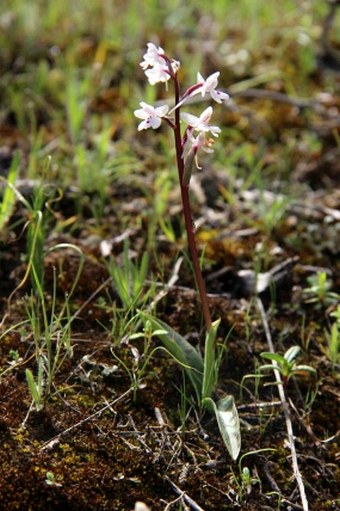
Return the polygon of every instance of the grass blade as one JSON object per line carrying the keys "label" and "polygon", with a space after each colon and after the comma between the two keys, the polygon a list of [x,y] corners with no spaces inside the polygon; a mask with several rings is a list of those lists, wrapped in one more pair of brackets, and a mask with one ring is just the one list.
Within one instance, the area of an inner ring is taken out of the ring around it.
{"label": "grass blade", "polygon": [[16,152],[13,158],[10,169],[8,175],[7,181],[7,185],[4,191],[3,198],[0,207],[0,231],[9,219],[13,211],[14,206],[15,202],[15,192],[13,188],[16,179],[18,175],[19,167],[19,154],[20,153]]}

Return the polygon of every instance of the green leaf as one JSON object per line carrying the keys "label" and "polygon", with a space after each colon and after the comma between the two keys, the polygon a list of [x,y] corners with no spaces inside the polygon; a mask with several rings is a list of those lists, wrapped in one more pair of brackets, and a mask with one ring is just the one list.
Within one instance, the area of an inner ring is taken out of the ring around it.
{"label": "green leaf", "polygon": [[285,352],[284,357],[289,363],[293,362],[301,350],[300,346],[295,345],[290,348]]}
{"label": "green leaf", "polygon": [[26,369],[25,374],[29,389],[35,405],[38,412],[39,411],[43,408],[41,397],[37,386],[38,385],[36,385],[32,371],[30,369]]}
{"label": "green leaf", "polygon": [[164,346],[171,355],[182,364],[186,366],[185,370],[189,378],[196,393],[197,399],[200,400],[202,390],[204,366],[202,356],[188,341],[167,324],[156,318],[143,312],[140,312],[141,316],[150,321],[153,330],[160,330],[166,333],[158,333],[157,337],[159,338]]}
{"label": "green leaf", "polygon": [[[280,371],[280,366],[276,366],[273,364],[266,364],[259,367],[260,372],[261,371],[270,369],[268,370],[274,370],[276,369]],[[256,376],[258,375],[253,375]]]}
{"label": "green leaf", "polygon": [[20,165],[19,154],[20,153],[16,152],[13,158],[9,171],[7,179],[7,186],[4,191],[2,201],[0,205],[0,231],[9,219],[13,211],[15,203],[15,191],[13,187],[16,179],[18,175]]}
{"label": "green leaf", "polygon": [[216,362],[216,344],[215,346],[217,331],[220,324],[220,319],[213,322],[210,328],[206,334],[205,344],[204,363],[203,381],[202,388],[202,401],[207,397],[211,397],[213,390],[217,380],[216,367],[215,360]]}
{"label": "green leaf", "polygon": [[220,432],[224,443],[229,453],[233,460],[236,460],[239,454],[241,446],[241,438],[239,417],[233,396],[229,395],[215,403],[210,397],[205,399],[210,408],[212,408],[215,414]]}
{"label": "green leaf", "polygon": [[306,372],[308,373],[317,374],[317,372],[313,367],[306,365],[299,365],[295,367],[293,371],[294,374],[300,374],[302,375],[306,373]]}
{"label": "green leaf", "polygon": [[260,355],[262,358],[275,361],[280,365],[283,365],[285,362],[285,360],[283,356],[279,354],[275,353],[267,352],[262,352]]}

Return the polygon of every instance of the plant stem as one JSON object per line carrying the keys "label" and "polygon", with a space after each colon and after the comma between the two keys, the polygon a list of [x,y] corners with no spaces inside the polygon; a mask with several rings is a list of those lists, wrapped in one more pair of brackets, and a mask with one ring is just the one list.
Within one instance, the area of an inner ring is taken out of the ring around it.
{"label": "plant stem", "polygon": [[[200,298],[206,329],[209,330],[212,323],[205,285],[200,268],[197,248],[194,233],[194,224],[192,218],[189,194],[189,184],[183,184],[184,166],[183,153],[180,124],[180,107],[175,110],[175,119],[174,132],[176,152],[176,157],[181,193],[183,212],[189,248],[197,286],[199,291]],[[176,74],[173,79],[175,88],[175,101],[177,106],[180,96],[179,85]]]}

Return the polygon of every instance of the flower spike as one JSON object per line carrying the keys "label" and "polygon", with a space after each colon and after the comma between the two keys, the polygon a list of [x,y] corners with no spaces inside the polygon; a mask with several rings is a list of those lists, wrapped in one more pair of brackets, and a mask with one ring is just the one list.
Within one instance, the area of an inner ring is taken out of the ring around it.
{"label": "flower spike", "polygon": [[153,43],[148,43],[147,48],[147,52],[143,55],[143,60],[140,64],[144,71],[151,85],[161,82],[166,82],[172,77],[176,74],[180,66],[179,62],[175,60],[171,60],[165,55],[164,50],[160,47],[157,48]]}

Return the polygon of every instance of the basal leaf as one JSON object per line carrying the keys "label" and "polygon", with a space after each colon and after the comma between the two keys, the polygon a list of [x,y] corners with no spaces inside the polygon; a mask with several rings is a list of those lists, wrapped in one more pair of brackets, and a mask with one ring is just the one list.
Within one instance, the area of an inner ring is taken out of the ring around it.
{"label": "basal leaf", "polygon": [[[156,330],[160,331],[157,336],[170,354],[181,363],[186,366],[185,370],[195,390],[198,399],[200,399],[202,388],[204,366],[202,356],[184,337],[179,334],[171,327],[164,322],[149,315],[141,311],[141,316],[150,321],[151,324],[154,331]],[[166,333],[161,333],[163,331]]]}
{"label": "basal leaf", "polygon": [[227,449],[233,460],[236,460],[239,454],[241,446],[241,440],[240,425],[238,413],[233,396],[229,395],[215,403],[211,398],[206,398],[213,409],[215,413],[218,425],[222,438]]}

